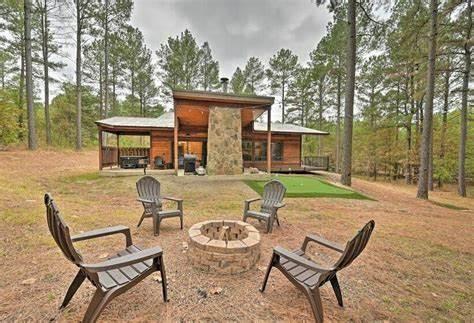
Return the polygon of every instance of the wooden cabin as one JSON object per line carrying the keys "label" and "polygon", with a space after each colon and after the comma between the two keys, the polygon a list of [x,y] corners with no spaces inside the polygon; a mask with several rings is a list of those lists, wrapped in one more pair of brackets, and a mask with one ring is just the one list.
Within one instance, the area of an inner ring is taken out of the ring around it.
{"label": "wooden cabin", "polygon": [[[302,155],[302,135],[329,135],[325,132],[290,124],[272,123],[270,111],[275,98],[264,96],[238,95],[226,93],[197,91],[173,91],[174,111],[166,113],[157,118],[115,117],[97,121],[99,133],[99,168],[123,166],[123,161],[134,157],[147,158],[150,168],[171,168],[177,172],[181,167],[188,171],[186,162],[191,159],[195,167],[203,166],[209,174],[241,174],[245,168],[253,167],[263,171],[277,171],[300,170],[304,167]],[[150,137],[148,147],[120,147],[120,136],[127,135]],[[256,121],[263,115],[266,122]],[[116,139],[111,141],[111,136]]]}

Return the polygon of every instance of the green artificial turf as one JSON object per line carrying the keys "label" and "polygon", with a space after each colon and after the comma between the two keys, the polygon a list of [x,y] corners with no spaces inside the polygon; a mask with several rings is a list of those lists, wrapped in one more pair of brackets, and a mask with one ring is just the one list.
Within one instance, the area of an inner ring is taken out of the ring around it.
{"label": "green artificial turf", "polygon": [[[371,200],[371,199],[357,192],[339,187],[317,178],[309,176],[275,176],[273,178],[282,182],[287,189],[286,193],[286,197],[327,197],[336,198],[359,199],[364,199]],[[258,193],[261,195],[263,192],[263,187],[267,181],[263,180],[245,180],[244,182]]]}

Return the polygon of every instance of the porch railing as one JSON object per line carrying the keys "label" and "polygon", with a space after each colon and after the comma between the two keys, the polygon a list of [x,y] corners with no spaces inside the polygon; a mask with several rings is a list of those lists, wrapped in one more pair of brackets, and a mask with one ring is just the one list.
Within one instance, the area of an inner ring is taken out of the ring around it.
{"label": "porch railing", "polygon": [[102,147],[102,166],[107,167],[105,166],[110,166],[117,165],[118,155],[118,151],[116,147]]}
{"label": "porch railing", "polygon": [[312,167],[321,170],[328,170],[329,168],[329,156],[306,156],[303,158],[303,162],[304,166]]}
{"label": "porch railing", "polygon": [[147,156],[149,159],[150,155],[150,150],[149,148],[137,147],[120,147],[119,154],[121,156]]}
{"label": "porch railing", "polygon": [[118,165],[120,156],[146,156],[150,160],[150,148],[134,147],[122,147],[118,149],[115,147],[102,147],[102,166],[105,167]]}

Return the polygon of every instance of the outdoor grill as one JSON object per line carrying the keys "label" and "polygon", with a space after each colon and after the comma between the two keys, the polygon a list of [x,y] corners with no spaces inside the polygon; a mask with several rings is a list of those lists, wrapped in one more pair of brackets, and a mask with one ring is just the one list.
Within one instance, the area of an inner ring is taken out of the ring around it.
{"label": "outdoor grill", "polygon": [[195,155],[189,154],[185,154],[184,157],[184,171],[194,173],[196,169],[196,164],[197,156]]}

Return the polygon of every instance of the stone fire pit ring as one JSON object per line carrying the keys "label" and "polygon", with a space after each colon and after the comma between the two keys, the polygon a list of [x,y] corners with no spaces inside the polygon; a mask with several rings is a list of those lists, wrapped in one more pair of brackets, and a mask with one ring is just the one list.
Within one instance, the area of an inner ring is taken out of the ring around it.
{"label": "stone fire pit ring", "polygon": [[228,274],[235,274],[247,271],[254,267],[260,256],[260,234],[256,228],[249,224],[242,221],[228,220],[211,220],[194,224],[189,230],[189,248],[188,255],[190,263],[196,268],[204,271]]}

